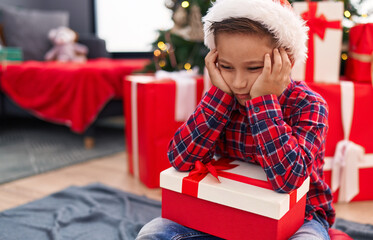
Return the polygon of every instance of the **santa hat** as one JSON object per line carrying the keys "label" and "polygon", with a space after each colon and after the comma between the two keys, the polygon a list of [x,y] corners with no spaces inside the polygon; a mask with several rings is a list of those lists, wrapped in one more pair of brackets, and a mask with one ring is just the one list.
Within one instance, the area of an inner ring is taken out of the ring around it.
{"label": "santa hat", "polygon": [[216,49],[214,35],[210,28],[212,23],[222,21],[229,18],[246,18],[260,23],[272,33],[279,44],[290,52],[289,53],[295,61],[305,61],[307,54],[307,47],[306,47],[308,27],[306,27],[305,22],[293,11],[291,6],[287,0],[217,0],[203,18],[205,38],[204,39],[205,45],[210,49]]}

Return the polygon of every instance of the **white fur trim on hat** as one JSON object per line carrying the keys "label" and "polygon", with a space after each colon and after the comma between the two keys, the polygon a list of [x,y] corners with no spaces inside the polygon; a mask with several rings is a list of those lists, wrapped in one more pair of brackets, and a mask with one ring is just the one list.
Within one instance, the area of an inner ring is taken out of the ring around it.
{"label": "white fur trim on hat", "polygon": [[212,23],[222,21],[229,18],[247,18],[260,23],[265,27],[274,35],[280,46],[289,50],[289,53],[295,61],[305,61],[307,54],[307,50],[306,43],[308,38],[307,34],[308,28],[303,20],[289,7],[282,6],[278,1],[274,0],[217,0],[203,18],[205,38],[204,41],[206,46],[210,49],[216,49],[214,35],[210,28]]}

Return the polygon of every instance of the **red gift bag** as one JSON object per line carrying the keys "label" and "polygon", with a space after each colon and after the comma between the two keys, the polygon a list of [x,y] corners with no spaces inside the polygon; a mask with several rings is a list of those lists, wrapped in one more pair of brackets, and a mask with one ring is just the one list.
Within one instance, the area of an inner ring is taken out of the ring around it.
{"label": "red gift bag", "polygon": [[350,29],[349,38],[349,50],[348,57],[346,64],[346,70],[345,75],[350,79],[357,82],[372,82],[373,66],[373,23],[368,23],[366,24],[360,24],[355,26]]}

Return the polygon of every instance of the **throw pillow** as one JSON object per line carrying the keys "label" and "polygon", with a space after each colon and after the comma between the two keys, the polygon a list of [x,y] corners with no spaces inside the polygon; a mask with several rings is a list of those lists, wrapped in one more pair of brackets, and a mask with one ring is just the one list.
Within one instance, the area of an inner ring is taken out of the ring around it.
{"label": "throw pillow", "polygon": [[48,11],[25,9],[0,5],[1,18],[4,28],[4,37],[7,46],[14,47],[20,47],[23,52],[23,56],[24,60],[44,60],[44,55],[52,46],[48,38],[48,32],[52,29],[61,26],[68,26],[69,20],[69,13],[62,11]]}

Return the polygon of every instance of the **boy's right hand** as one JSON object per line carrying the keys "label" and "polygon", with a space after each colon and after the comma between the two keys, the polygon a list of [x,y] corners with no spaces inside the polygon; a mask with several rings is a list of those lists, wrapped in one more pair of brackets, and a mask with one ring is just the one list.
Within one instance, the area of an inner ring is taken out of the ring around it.
{"label": "boy's right hand", "polygon": [[205,65],[208,71],[210,79],[212,84],[226,93],[232,96],[233,94],[231,90],[228,85],[223,78],[219,69],[216,65],[218,56],[218,53],[216,49],[215,49],[210,50],[210,51],[205,58]]}

